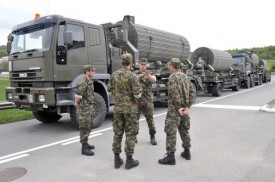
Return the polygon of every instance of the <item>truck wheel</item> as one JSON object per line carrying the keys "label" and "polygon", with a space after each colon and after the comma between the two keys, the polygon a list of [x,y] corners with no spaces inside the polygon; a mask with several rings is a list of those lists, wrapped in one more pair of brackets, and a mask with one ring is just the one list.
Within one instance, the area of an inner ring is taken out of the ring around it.
{"label": "truck wheel", "polygon": [[247,80],[244,81],[244,88],[250,88],[250,77],[248,77]]}
{"label": "truck wheel", "polygon": [[265,74],[263,77],[263,83],[267,83],[267,76]]}
{"label": "truck wheel", "polygon": [[252,77],[250,79],[250,87],[254,87],[255,85],[255,80],[253,74]]}
{"label": "truck wheel", "polygon": [[222,87],[221,83],[216,83],[212,88],[212,96],[220,96],[221,95]]}
{"label": "truck wheel", "polygon": [[93,126],[93,128],[95,128],[99,127],[104,120],[106,116],[106,105],[105,101],[101,95],[97,93],[94,93],[94,99],[95,103],[94,101],[95,116]]}
{"label": "truck wheel", "polygon": [[[94,93],[94,102],[95,116],[93,124],[93,128],[96,128],[100,126],[100,125],[104,120],[106,116],[106,106],[105,101],[102,96],[97,93]],[[79,122],[77,118],[77,115],[75,106],[71,106],[70,109],[70,114],[71,120],[74,126],[78,128],[79,128]]]}
{"label": "truck wheel", "polygon": [[194,104],[196,100],[196,99],[198,92],[197,94],[197,89],[195,83],[191,82],[192,86],[195,91]]}
{"label": "truck wheel", "polygon": [[232,91],[239,91],[240,87],[240,83],[238,81],[236,85],[232,87]]}
{"label": "truck wheel", "polygon": [[258,85],[262,85],[262,76],[259,77]]}
{"label": "truck wheel", "polygon": [[77,117],[76,109],[74,105],[72,106],[70,106],[70,117],[73,124],[76,128],[79,128],[79,123]]}
{"label": "truck wheel", "polygon": [[33,112],[34,117],[41,122],[46,123],[53,123],[58,121],[62,116],[57,114],[58,113],[54,113],[42,111],[37,111],[39,112]]}

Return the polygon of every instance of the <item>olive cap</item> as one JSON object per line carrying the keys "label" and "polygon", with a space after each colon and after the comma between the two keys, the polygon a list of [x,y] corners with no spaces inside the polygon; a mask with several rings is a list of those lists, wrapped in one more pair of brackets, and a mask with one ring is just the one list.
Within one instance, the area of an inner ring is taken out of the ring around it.
{"label": "olive cap", "polygon": [[133,59],[132,55],[129,53],[124,53],[121,57],[122,64],[123,63],[131,63]]}
{"label": "olive cap", "polygon": [[167,63],[169,64],[173,66],[173,67],[177,69],[180,68],[181,64],[181,61],[177,58],[173,58]]}
{"label": "olive cap", "polygon": [[143,65],[147,65],[148,63],[148,59],[144,58],[141,58],[139,62],[139,63]]}
{"label": "olive cap", "polygon": [[84,65],[83,67],[83,71],[85,72],[88,71],[92,71],[90,70],[94,71],[97,70],[91,65]]}

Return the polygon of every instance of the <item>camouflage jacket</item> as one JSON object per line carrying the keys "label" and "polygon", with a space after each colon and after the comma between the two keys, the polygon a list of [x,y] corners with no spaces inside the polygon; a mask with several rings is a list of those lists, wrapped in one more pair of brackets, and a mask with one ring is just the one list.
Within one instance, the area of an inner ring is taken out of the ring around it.
{"label": "camouflage jacket", "polygon": [[195,91],[193,87],[186,74],[179,71],[178,71],[174,73],[173,73],[169,76],[168,87],[168,113],[171,112],[178,112],[177,110],[180,108],[185,107],[183,108],[187,107],[189,108],[193,104],[195,97]]}
{"label": "camouflage jacket", "polygon": [[[142,95],[141,99],[143,100],[152,99],[152,84],[147,76],[146,77],[144,76],[142,77],[140,77],[139,82],[142,88]],[[137,76],[138,75],[143,73],[139,71],[141,70],[137,70],[134,72]]]}
{"label": "camouflage jacket", "polygon": [[137,77],[134,73],[129,70],[125,68],[121,68],[112,74],[112,75],[107,86],[108,88],[108,92],[111,92],[114,97],[115,101],[114,106],[114,112],[125,113],[137,113],[138,111],[138,106],[136,101],[135,100],[135,96],[140,97],[142,92],[142,88],[138,81]]}
{"label": "camouflage jacket", "polygon": [[76,95],[81,97],[81,99],[79,103],[79,107],[89,107],[93,104],[94,100],[94,87],[93,82],[90,78],[90,80],[85,76],[79,81],[76,93]]}

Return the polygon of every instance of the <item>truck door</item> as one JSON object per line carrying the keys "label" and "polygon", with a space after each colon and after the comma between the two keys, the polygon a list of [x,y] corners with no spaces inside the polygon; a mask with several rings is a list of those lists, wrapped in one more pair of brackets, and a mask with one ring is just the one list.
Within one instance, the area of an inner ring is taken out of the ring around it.
{"label": "truck door", "polygon": [[[54,69],[54,80],[57,81],[72,81],[79,73],[82,69],[82,66],[88,64],[88,57],[85,39],[84,26],[76,24],[68,23],[66,25],[64,23],[59,25],[56,52],[56,61]],[[65,46],[64,43],[64,32],[65,30],[72,33],[72,40],[73,44],[70,46]]]}

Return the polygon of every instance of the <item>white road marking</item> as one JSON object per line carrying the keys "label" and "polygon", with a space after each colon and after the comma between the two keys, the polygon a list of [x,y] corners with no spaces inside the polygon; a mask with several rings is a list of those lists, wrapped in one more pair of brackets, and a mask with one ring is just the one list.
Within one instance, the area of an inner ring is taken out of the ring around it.
{"label": "white road marking", "polygon": [[[79,136],[78,139],[69,141],[69,142],[63,143],[60,145],[64,145],[63,146],[77,142],[79,142]],[[89,138],[91,138],[102,135],[102,133],[96,133],[98,134],[90,135]]]}
{"label": "white road marking", "polygon": [[[45,145],[44,145],[37,147],[33,148],[18,152],[4,156],[0,157],[0,162],[5,159],[20,155],[28,153],[34,151],[38,150],[52,146],[60,144],[71,141],[72,140],[74,140],[80,137],[78,136],[76,137],[74,137],[67,139],[59,141]],[[93,132],[91,132],[91,136],[92,135],[105,131],[112,129],[112,127],[109,127],[107,128]]]}
{"label": "white road marking", "polygon": [[25,157],[29,156],[29,154],[24,154],[20,155],[6,159],[0,161],[0,164],[8,162],[14,160]]}
{"label": "white road marking", "polygon": [[[262,86],[253,87],[255,88],[250,88],[246,90],[235,92],[235,93],[220,97],[213,99],[200,103],[198,104],[203,104],[214,101],[222,99],[228,97],[243,93],[249,91],[260,88],[265,86],[267,85],[260,85]],[[196,104],[192,106],[198,105]]]}
{"label": "white road marking", "polygon": [[250,110],[259,111],[261,107],[259,106],[247,106],[231,105],[223,105],[207,104],[197,104],[194,106],[191,107],[198,107],[211,108],[226,109],[230,109],[245,110]]}

